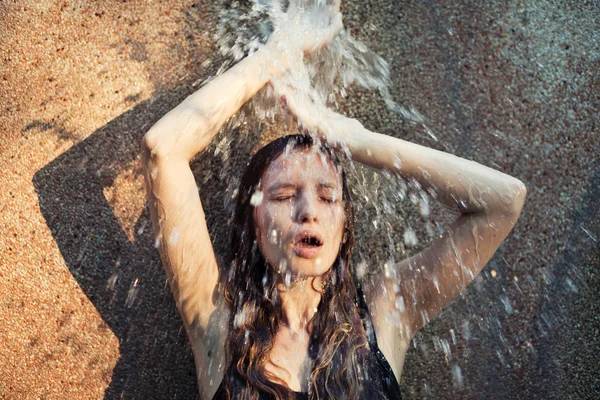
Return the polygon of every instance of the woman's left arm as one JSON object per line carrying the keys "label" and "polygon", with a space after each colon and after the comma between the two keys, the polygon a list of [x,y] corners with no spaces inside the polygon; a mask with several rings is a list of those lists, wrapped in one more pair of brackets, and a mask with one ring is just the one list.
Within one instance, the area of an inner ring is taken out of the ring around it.
{"label": "woman's left arm", "polygon": [[[416,255],[399,263],[395,268],[396,274],[395,281],[400,285],[410,329],[407,336],[412,336],[466,287],[474,279],[487,263],[515,225],[523,207],[527,190],[520,180],[472,161],[460,158],[450,154],[388,136],[368,131],[355,123],[351,123],[355,130],[340,131],[338,137],[331,137],[332,142],[347,148],[354,160],[373,167],[396,172],[408,179],[415,179],[426,191],[433,191],[438,200],[461,214],[445,233],[429,247]],[[375,282],[375,289],[383,283],[387,288],[386,282]]]}
{"label": "woman's left arm", "polygon": [[[386,308],[399,308],[392,287],[400,285],[400,295],[404,297],[403,322],[408,330],[403,336],[408,339],[463,290],[484,267],[514,226],[521,212],[526,196],[526,188],[520,180],[472,161],[400,139],[366,130],[359,122],[313,104],[297,104],[292,96],[286,100],[291,111],[305,127],[316,131],[332,146],[350,153],[353,160],[375,168],[396,172],[405,178],[418,181],[422,188],[429,192],[433,191],[438,200],[461,214],[441,238],[437,239],[431,246],[416,255],[397,264],[393,281],[382,276],[370,284],[373,294],[388,292],[383,299],[373,299],[377,305]],[[382,285],[389,290],[382,291]]]}

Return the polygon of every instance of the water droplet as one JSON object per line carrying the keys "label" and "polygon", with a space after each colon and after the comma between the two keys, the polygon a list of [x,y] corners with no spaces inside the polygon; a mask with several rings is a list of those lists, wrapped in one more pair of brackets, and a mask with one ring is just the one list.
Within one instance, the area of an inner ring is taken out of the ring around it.
{"label": "water droplet", "polygon": [[169,243],[170,245],[174,245],[178,242],[180,235],[179,230],[176,228],[174,228],[171,233],[169,237]]}
{"label": "water droplet", "polygon": [[262,282],[261,282],[263,286],[264,287],[267,283],[267,275],[265,274],[262,279]]}
{"label": "water droplet", "polygon": [[132,307],[137,296],[139,291],[138,278],[137,278],[132,281],[132,282],[128,291],[127,297],[125,303],[125,304],[127,308],[131,308]]}
{"label": "water droplet", "polygon": [[408,228],[404,233],[404,242],[408,247],[412,247],[417,245],[418,244],[418,240],[416,235],[414,231],[410,228]]}
{"label": "water droplet", "polygon": [[469,321],[464,321],[462,325],[463,335],[463,336],[467,341],[471,338],[471,334],[470,325]]}
{"label": "water droplet", "polygon": [[461,368],[456,364],[453,364],[451,368],[453,384],[455,388],[462,388],[463,386],[463,377]]}
{"label": "water droplet", "polygon": [[503,304],[505,310],[508,315],[510,315],[514,313],[514,309],[513,309],[511,304],[510,301],[507,296],[501,296],[500,299]]}
{"label": "water droplet", "polygon": [[434,286],[436,289],[439,295],[440,291],[439,281],[437,277],[438,276],[433,276],[433,282]]}
{"label": "water droplet", "polygon": [[419,211],[422,217],[426,218],[430,216],[430,211],[428,199],[424,194],[422,194],[419,203]]}
{"label": "water droplet", "polygon": [[390,264],[389,263],[385,263],[384,266],[384,274],[385,278],[389,279],[393,277],[393,269],[392,269]]}
{"label": "water droplet", "polygon": [[145,229],[147,222],[147,220],[144,220],[141,224],[137,232],[138,235],[142,235]]}
{"label": "water droplet", "polygon": [[395,303],[395,307],[400,313],[404,312],[406,308],[405,306],[405,302],[403,296],[396,296]]}
{"label": "water droplet", "polygon": [[367,263],[364,261],[360,261],[356,267],[356,275],[359,280],[361,280],[365,277],[367,270]]}
{"label": "water droplet", "polygon": [[255,207],[258,206],[262,203],[263,199],[263,192],[259,190],[258,190],[254,192],[250,200],[250,204]]}
{"label": "water droplet", "polygon": [[273,229],[270,232],[270,237],[269,239],[271,243],[276,244],[277,244],[278,240],[278,234],[277,230]]}
{"label": "water droplet", "polygon": [[247,309],[242,309],[244,310],[239,311],[234,317],[233,325],[236,329],[245,324],[247,317]]}
{"label": "water droplet", "polygon": [[291,286],[291,281],[292,275],[290,271],[286,271],[284,279],[284,283],[287,289],[288,288]]}
{"label": "water droplet", "polygon": [[573,293],[578,293],[578,289],[575,284],[574,284],[570,278],[566,278],[565,281],[569,288]]}
{"label": "water droplet", "polygon": [[118,274],[119,273],[115,272],[108,278],[106,289],[111,291],[115,289],[115,286],[118,280]]}
{"label": "water droplet", "polygon": [[278,272],[281,274],[287,271],[287,266],[288,268],[287,261],[284,257],[283,259],[281,259],[279,263],[279,267]]}

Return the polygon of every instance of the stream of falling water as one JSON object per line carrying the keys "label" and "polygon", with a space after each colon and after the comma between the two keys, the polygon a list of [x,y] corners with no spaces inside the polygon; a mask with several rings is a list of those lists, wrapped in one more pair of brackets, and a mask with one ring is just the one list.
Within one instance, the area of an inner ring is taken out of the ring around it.
{"label": "stream of falling water", "polygon": [[[418,252],[444,233],[444,228],[455,217],[435,202],[435,194],[424,191],[416,182],[406,181],[398,175],[374,170],[343,159],[356,211],[356,246],[353,259],[354,272],[359,281],[374,272],[381,271],[389,275],[393,273],[390,266]],[[532,354],[537,351],[532,344],[532,336],[502,324],[505,318],[523,309],[509,293],[540,293],[544,296],[557,279],[548,269],[541,269],[538,275],[526,274],[524,278],[510,277],[493,293],[483,293],[484,279],[481,275],[472,284],[478,293],[477,303],[467,295],[465,299],[469,315],[460,314],[461,319],[452,320],[453,312],[445,315],[444,332],[437,328],[433,334],[417,335],[412,342],[412,352],[425,360],[434,355],[441,356],[446,364],[448,378],[458,391],[467,383],[470,377],[462,372],[460,359],[471,355],[468,343],[474,338],[491,338],[488,342],[502,345],[490,351],[503,368],[520,368],[518,352]],[[387,107],[427,133],[434,141],[437,135],[428,127],[426,118],[414,108],[397,104],[392,97],[390,87],[392,80],[388,63],[364,44],[344,30],[328,46],[290,70],[283,82],[314,101],[343,113],[341,104],[353,86],[377,92]],[[231,2],[221,10],[220,21],[215,37],[222,61],[217,76],[267,42],[274,29],[285,22],[285,12],[289,9],[302,9],[308,23],[322,24],[332,12],[327,2],[320,0],[249,0]],[[238,183],[233,177],[239,174],[232,161],[234,141],[255,141],[254,137],[229,134],[233,129],[246,125],[259,130],[261,126],[274,121],[287,112],[275,98],[274,91],[267,88],[250,101],[251,112],[242,111],[228,122],[211,146],[214,155],[220,158],[223,166],[219,171],[219,178],[229,183],[224,197],[225,209],[232,211]],[[542,310],[536,323],[538,334],[542,336],[560,324],[560,307]],[[125,305],[132,308],[141,286],[136,277],[130,284]],[[564,280],[565,291],[577,294],[581,284],[576,274]],[[435,393],[433,381],[423,380],[421,393]],[[487,279],[501,277],[492,264],[483,274]],[[107,281],[107,290],[113,292],[118,278],[117,272]],[[399,325],[399,314],[389,313],[389,325]],[[595,243],[598,239],[581,224],[580,229]],[[408,307],[399,296],[395,303],[398,310]],[[241,314],[236,316],[235,323],[246,317]],[[179,240],[177,234],[168,240]],[[296,34],[311,34],[308,30]]]}
{"label": "stream of falling water", "polygon": [[[450,220],[448,213],[431,201],[433,196],[421,189],[419,183],[407,181],[395,174],[379,172],[346,160],[343,164],[348,176],[356,212],[356,244],[353,261],[355,275],[359,281],[372,273],[382,271],[389,277],[393,274],[391,266],[421,250],[444,232],[443,226]],[[436,135],[429,129],[423,116],[413,108],[401,106],[392,99],[389,88],[391,83],[390,70],[387,62],[346,31],[342,31],[329,45],[290,70],[283,79],[285,84],[313,101],[343,113],[338,107],[352,85],[378,92],[386,106],[437,140]],[[268,40],[269,36],[279,24],[285,23],[285,12],[295,7],[302,10],[308,22],[317,25],[332,11],[326,1],[292,0],[283,4],[278,0],[255,0],[246,2],[233,2],[221,11],[220,22],[215,39],[225,60],[217,74],[222,73],[245,56],[255,51]],[[225,166],[221,178],[232,176],[228,167],[231,155],[230,148],[233,140],[252,140],[234,138],[228,132],[244,123],[256,127],[286,113],[271,90],[267,89],[257,95],[251,102],[252,113],[240,113],[226,126],[220,140],[214,146],[214,154],[220,156]],[[430,341],[417,344],[417,339],[412,344],[424,354],[428,353],[430,347],[443,354],[447,361],[450,375],[454,386],[461,389],[464,379],[460,366],[453,361],[452,352],[457,343],[457,333],[468,339],[470,326],[468,320],[448,332],[447,337],[435,337]],[[233,182],[227,190],[226,200],[229,210],[233,210],[233,200],[237,192],[237,182]],[[400,312],[389,313],[389,323],[401,328]],[[406,306],[399,295],[395,304],[399,311]],[[424,382],[425,392],[429,391],[428,382]],[[395,295],[401,291],[396,284]],[[297,34],[311,34],[308,30]]]}
{"label": "stream of falling water", "polygon": [[[416,253],[444,232],[443,226],[449,221],[449,214],[431,201],[434,194],[425,192],[418,183],[407,181],[395,174],[375,171],[346,160],[344,164],[355,204],[357,224],[356,244],[353,261],[355,275],[359,281],[371,273],[383,270],[389,278],[392,273],[392,265]],[[285,84],[315,102],[329,107],[339,112],[339,105],[352,85],[378,92],[386,106],[437,140],[436,136],[428,127],[423,116],[414,109],[401,106],[392,99],[389,88],[391,83],[390,70],[387,62],[346,31],[342,31],[329,45],[290,70],[283,79]],[[277,0],[256,0],[243,3],[235,2],[222,9],[216,39],[221,54],[225,59],[217,74],[221,73],[268,41],[269,36],[279,24],[285,23],[285,12],[294,7],[302,9],[307,21],[318,25],[332,10],[325,1],[291,0],[284,4]],[[220,156],[224,165],[221,178],[230,178],[232,174],[228,167],[231,155],[230,148],[233,140],[252,140],[234,138],[228,132],[244,123],[256,127],[286,113],[271,90],[267,89],[257,95],[251,102],[252,113],[240,113],[226,126],[220,140],[214,146],[214,154]],[[455,387],[461,389],[464,380],[460,366],[452,360],[452,349],[457,343],[457,333],[468,339],[470,322],[466,321],[448,332],[447,337],[434,337],[431,344],[412,342],[425,355],[431,345],[448,360],[449,374]],[[237,181],[230,185],[225,196],[229,211],[233,211],[233,200],[237,192]],[[389,323],[401,328],[400,312],[396,311],[389,314]],[[399,311],[406,306],[399,295],[395,304]],[[395,295],[401,291],[396,284]],[[311,34],[308,30],[297,34]],[[424,382],[426,392],[429,384]]]}
{"label": "stream of falling water", "polygon": [[[383,266],[398,260],[393,259],[393,254],[411,254],[410,249],[418,250],[425,243],[443,232],[440,224],[434,221],[432,212],[431,195],[422,190],[417,182],[407,182],[397,175],[374,171],[347,161],[345,167],[353,184],[352,189],[359,219],[367,223],[359,237],[379,238],[385,245],[375,256],[374,263]],[[435,134],[426,126],[424,118],[417,110],[396,104],[390,93],[390,71],[387,61],[369,49],[367,45],[353,37],[346,31],[342,31],[330,44],[313,56],[305,57],[303,62],[288,71],[282,79],[284,83],[313,101],[329,107],[339,112],[339,101],[344,98],[352,85],[378,92],[388,108],[422,128],[435,140]],[[285,23],[285,12],[294,8],[302,10],[305,31],[297,34],[310,34],[310,24],[321,25],[324,16],[331,15],[331,6],[324,0],[253,0],[245,2],[233,2],[221,10],[220,21],[215,38],[221,54],[225,59],[218,71],[217,76],[247,55],[255,51],[268,40],[269,36],[278,25]],[[270,120],[286,112],[268,88],[252,100],[252,113],[238,115],[223,129],[227,131],[244,123],[258,127],[266,120]],[[229,147],[233,138],[229,135],[223,135],[221,141],[216,143],[214,151],[226,164],[230,155]],[[367,260],[366,249],[361,250],[359,238],[358,263],[359,279]],[[228,192],[235,194],[234,184]]]}

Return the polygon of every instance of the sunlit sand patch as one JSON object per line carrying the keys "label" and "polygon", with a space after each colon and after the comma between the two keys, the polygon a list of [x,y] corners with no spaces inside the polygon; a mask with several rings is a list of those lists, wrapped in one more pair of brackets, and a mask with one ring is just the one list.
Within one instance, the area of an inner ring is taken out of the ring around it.
{"label": "sunlit sand patch", "polygon": [[115,178],[112,185],[104,188],[103,193],[116,218],[127,237],[129,241],[134,244],[136,235],[141,235],[145,229],[151,229],[151,227],[146,225],[145,221],[138,222],[145,206],[145,187],[144,178],[141,172],[139,161],[136,160],[126,165],[120,173]]}

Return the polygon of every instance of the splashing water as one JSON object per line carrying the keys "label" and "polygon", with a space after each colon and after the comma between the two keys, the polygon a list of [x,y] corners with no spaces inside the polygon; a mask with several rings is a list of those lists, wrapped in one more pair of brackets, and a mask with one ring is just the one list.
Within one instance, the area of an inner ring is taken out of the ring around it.
{"label": "splashing water", "polygon": [[[424,124],[424,117],[416,110],[398,105],[392,98],[389,89],[391,83],[389,65],[383,58],[370,50],[366,45],[350,35],[347,31],[342,31],[326,48],[294,65],[281,80],[287,85],[319,104],[329,104],[337,106],[338,100],[347,96],[347,90],[352,84],[363,88],[378,91],[389,109],[418,124]],[[266,43],[274,30],[281,26],[286,25],[287,39],[291,42],[303,36],[312,34],[312,27],[317,29],[328,25],[332,17],[332,7],[322,0],[253,0],[244,4],[235,1],[221,11],[219,24],[215,38],[221,54],[226,60],[219,69],[217,75],[227,70],[231,65],[257,50]],[[272,100],[263,98],[261,101],[254,103],[263,118],[273,117]],[[295,20],[289,18],[290,10],[298,10]],[[272,96],[272,92],[266,92],[267,97]]]}
{"label": "splashing water", "polygon": [[[364,261],[358,268],[358,276],[364,276],[377,265],[394,264],[394,254],[409,255],[422,249],[422,245],[442,231],[430,220],[437,216],[433,206],[428,203],[429,195],[422,190],[417,182],[406,182],[397,175],[385,173],[379,174],[353,163],[346,163],[345,168],[349,178],[353,197],[357,200],[358,220],[367,221],[370,226],[364,236],[383,237],[382,242],[387,243],[386,249],[380,249],[375,257],[367,254],[369,245],[359,237],[356,251]],[[330,44],[315,54],[302,58],[276,82],[289,87],[295,92],[319,105],[326,105],[336,111],[352,85],[378,92],[388,108],[414,123],[424,125],[425,118],[414,109],[403,107],[395,103],[389,91],[391,82],[389,65],[386,61],[346,31],[342,31]],[[221,56],[225,59],[218,71],[217,76],[249,54],[255,52],[268,41],[272,33],[284,24],[290,43],[302,35],[311,34],[310,28],[325,27],[331,20],[333,10],[326,0],[253,0],[245,2],[233,2],[221,10],[215,38]],[[250,101],[251,112],[244,110],[223,128],[226,132],[242,125],[260,126],[286,114],[272,87],[267,87]],[[224,135],[214,146],[214,155],[220,155],[226,165],[222,170],[226,172],[232,141]],[[233,182],[227,190],[226,202],[228,210],[232,211],[237,191],[237,182]],[[420,215],[418,226],[406,229],[407,215]],[[263,200],[260,192],[252,196],[251,203],[256,206]],[[298,20],[290,19],[290,11],[298,11],[294,14]],[[280,41],[286,43],[285,37]]]}
{"label": "splashing water", "polygon": [[[417,253],[444,233],[442,226],[448,225],[449,217],[434,200],[434,194],[425,192],[417,182],[405,180],[396,174],[375,171],[346,161],[344,165],[355,204],[357,224],[357,241],[353,264],[359,281],[382,269],[388,278],[397,278],[392,266],[402,259]],[[331,43],[316,54],[305,57],[279,80],[315,103],[337,110],[352,85],[378,92],[387,108],[422,128],[436,141],[436,134],[428,128],[426,118],[414,108],[401,106],[394,101],[390,92],[391,77],[388,63],[347,32],[343,30]],[[299,9],[305,23],[320,27],[331,15],[331,10],[325,1],[312,0],[254,0],[243,3],[234,2],[222,9],[215,39],[224,60],[216,75],[224,72],[247,55],[255,52],[268,41],[271,34],[282,24],[290,24],[286,12],[291,9]],[[486,317],[456,322],[446,338],[437,336],[428,342],[444,360],[449,369],[453,387],[462,389],[468,377],[457,363],[459,344],[467,342],[484,330],[501,337],[502,324],[499,317],[514,315],[516,306],[506,294],[498,297],[494,308]],[[286,113],[272,88],[268,87],[251,100],[252,112],[243,111],[223,128],[225,133],[243,125],[260,126]],[[222,177],[230,178],[232,135],[225,134],[214,145],[214,155],[221,157],[225,165],[221,171]],[[389,324],[399,325],[398,313],[410,308],[414,298],[399,296],[400,288],[390,295],[396,295],[394,312],[389,314]],[[226,203],[229,210],[233,210],[233,204],[237,194],[237,182],[232,182],[227,189]],[[425,341],[418,336],[413,345],[426,357],[432,356]],[[498,360],[504,365],[510,362],[511,348],[497,350]],[[257,206],[263,201],[263,192],[257,191],[252,195],[251,204]],[[290,272],[283,266],[286,287],[293,281]],[[435,287],[439,293],[444,276],[434,276]],[[565,283],[572,292],[577,293],[577,287],[570,279]],[[545,284],[550,285],[552,276],[542,274]],[[246,316],[240,315],[235,318],[239,324]],[[425,392],[431,391],[430,383],[425,383]],[[293,30],[298,36],[307,33]],[[465,268],[466,277],[471,272]],[[277,241],[276,234],[270,240]],[[426,322],[430,316],[423,315]],[[242,137],[238,140],[253,140]]]}

